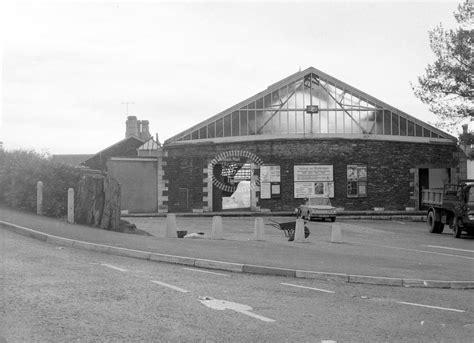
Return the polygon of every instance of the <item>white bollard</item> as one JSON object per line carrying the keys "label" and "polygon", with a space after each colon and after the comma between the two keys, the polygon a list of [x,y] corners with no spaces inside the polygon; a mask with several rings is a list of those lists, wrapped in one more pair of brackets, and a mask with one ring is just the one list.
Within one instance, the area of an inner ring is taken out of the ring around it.
{"label": "white bollard", "polygon": [[74,190],[73,188],[69,188],[68,191],[68,222],[72,224],[74,223]]}
{"label": "white bollard", "polygon": [[341,225],[338,223],[332,223],[332,229],[331,242],[336,243],[341,243],[343,242],[342,238],[342,234]]}
{"label": "white bollard", "polygon": [[264,223],[262,218],[255,218],[254,231],[254,240],[261,241],[265,240],[264,239]]}
{"label": "white bollard", "polygon": [[302,219],[298,219],[296,220],[295,233],[294,242],[303,242],[305,241],[304,224],[304,220]]}
{"label": "white bollard", "polygon": [[37,214],[39,215],[43,215],[43,183],[40,181],[38,181],[37,186]]}
{"label": "white bollard", "polygon": [[210,239],[223,239],[222,228],[222,217],[220,216],[214,216],[213,218],[212,229]]}
{"label": "white bollard", "polygon": [[176,215],[171,213],[169,214],[167,214],[166,229],[166,236],[164,237],[171,238],[177,238],[177,234]]}

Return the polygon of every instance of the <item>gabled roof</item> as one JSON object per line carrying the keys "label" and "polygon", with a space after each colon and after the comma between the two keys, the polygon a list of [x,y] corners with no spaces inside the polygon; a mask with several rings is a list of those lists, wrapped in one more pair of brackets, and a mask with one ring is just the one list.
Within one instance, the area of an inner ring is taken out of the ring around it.
{"label": "gabled roof", "polygon": [[274,136],[283,137],[287,136],[322,137],[334,134],[350,138],[356,136],[367,138],[371,136],[390,139],[413,140],[429,139],[430,141],[455,142],[456,138],[390,105],[315,68],[311,67],[287,77],[271,85],[265,90],[166,140],[165,144],[186,141],[216,141],[244,136],[254,140],[264,136],[269,140]]}
{"label": "gabled roof", "polygon": [[112,157],[138,156],[137,150],[144,142],[140,139],[134,136],[130,136],[102,150],[80,164],[90,168],[100,170],[106,170],[106,160]]}
{"label": "gabled roof", "polygon": [[158,143],[152,138],[154,137],[150,137],[145,143],[138,148],[138,150],[157,150],[159,147]]}

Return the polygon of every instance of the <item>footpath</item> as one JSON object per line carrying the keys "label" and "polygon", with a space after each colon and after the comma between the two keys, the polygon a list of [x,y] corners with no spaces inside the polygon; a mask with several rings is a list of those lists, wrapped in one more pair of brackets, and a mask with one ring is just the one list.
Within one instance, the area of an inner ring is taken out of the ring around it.
{"label": "footpath", "polygon": [[[289,242],[279,236],[272,236],[264,241],[233,239],[232,235],[224,235],[224,240],[166,238],[158,235],[152,236],[119,233],[66,222],[50,218],[4,208],[0,208],[0,229],[5,229],[49,243],[53,247],[58,245],[110,254],[217,270],[313,279],[328,281],[410,287],[463,289],[474,289],[474,258],[469,253],[457,256],[452,254],[418,250],[407,247],[392,247],[382,244],[374,244],[363,240],[340,243],[331,243],[326,228],[321,229],[321,235],[312,234],[306,243]],[[354,228],[347,224],[347,231],[355,232]],[[368,233],[375,230],[367,228]]]}

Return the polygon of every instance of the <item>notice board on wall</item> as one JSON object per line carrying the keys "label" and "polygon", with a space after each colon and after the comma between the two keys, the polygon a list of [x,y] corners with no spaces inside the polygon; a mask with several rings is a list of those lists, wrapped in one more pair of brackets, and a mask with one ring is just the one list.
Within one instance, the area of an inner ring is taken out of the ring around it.
{"label": "notice board on wall", "polygon": [[260,167],[260,199],[267,199],[276,198],[280,197],[280,185],[281,181],[280,166],[278,165],[266,165]]}
{"label": "notice board on wall", "polygon": [[334,196],[333,165],[320,165],[315,164],[311,165],[294,165],[294,198],[304,198],[316,195],[325,195],[331,198],[335,197]]}

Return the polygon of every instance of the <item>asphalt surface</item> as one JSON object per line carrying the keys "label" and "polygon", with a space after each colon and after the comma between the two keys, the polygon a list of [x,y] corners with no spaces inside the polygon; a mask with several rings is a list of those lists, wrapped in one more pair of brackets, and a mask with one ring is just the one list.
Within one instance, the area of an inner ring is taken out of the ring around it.
{"label": "asphalt surface", "polygon": [[[455,239],[448,234],[438,235],[428,234],[424,223],[404,222],[344,221],[336,223],[341,226],[343,234],[343,243],[331,243],[331,222],[314,222],[308,223],[312,235],[303,243],[288,242],[282,232],[270,227],[266,228],[264,241],[256,241],[252,240],[254,218],[223,218],[224,240],[164,238],[166,218],[130,218],[139,228],[150,232],[155,236],[144,236],[107,231],[80,225],[72,225],[62,221],[27,213],[1,208],[0,221],[39,231],[47,234],[74,240],[153,253],[233,263],[244,267],[238,271],[262,274],[295,276],[294,271],[303,271],[299,277],[319,277],[332,278],[324,273],[335,273],[343,275],[342,279],[338,277],[332,279],[343,281],[419,287],[461,288],[474,288],[474,251],[472,247],[473,238]],[[178,227],[185,228],[190,232],[210,232],[212,218],[177,218]],[[304,271],[323,273],[322,275],[305,274]],[[278,221],[288,221],[290,218],[272,218]],[[213,267],[203,263],[202,267]]]}
{"label": "asphalt surface", "polygon": [[328,282],[311,279],[298,279],[209,270],[100,253],[66,246],[57,246],[5,230],[0,230],[0,342],[317,342],[471,342],[474,328],[474,315],[473,290],[435,289],[411,288]]}

